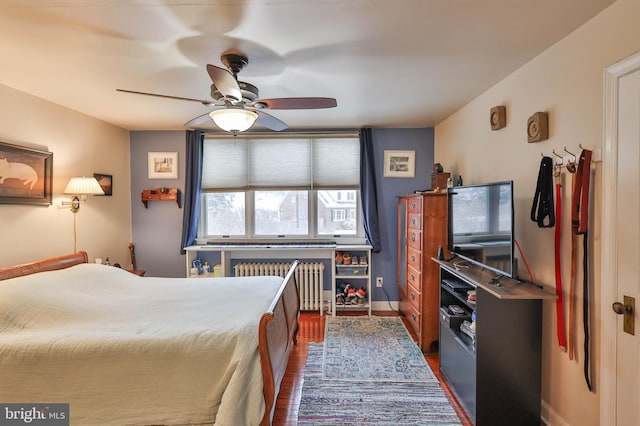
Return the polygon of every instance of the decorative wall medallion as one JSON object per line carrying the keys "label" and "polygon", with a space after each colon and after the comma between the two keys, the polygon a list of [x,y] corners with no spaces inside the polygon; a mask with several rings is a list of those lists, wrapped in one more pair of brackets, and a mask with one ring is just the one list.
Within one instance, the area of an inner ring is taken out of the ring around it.
{"label": "decorative wall medallion", "polygon": [[530,117],[529,118],[527,124],[527,134],[529,143],[542,141],[548,139],[548,114],[545,112],[537,112]]}
{"label": "decorative wall medallion", "polygon": [[501,105],[502,106],[496,106],[491,108],[490,113],[490,122],[492,130],[498,130],[506,126],[506,107]]}

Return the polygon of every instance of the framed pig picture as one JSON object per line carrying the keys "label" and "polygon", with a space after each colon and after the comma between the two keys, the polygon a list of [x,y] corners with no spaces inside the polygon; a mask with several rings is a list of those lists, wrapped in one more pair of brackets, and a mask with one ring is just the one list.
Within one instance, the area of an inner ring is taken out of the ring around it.
{"label": "framed pig picture", "polygon": [[0,203],[7,204],[52,205],[52,169],[53,153],[47,151],[0,142]]}

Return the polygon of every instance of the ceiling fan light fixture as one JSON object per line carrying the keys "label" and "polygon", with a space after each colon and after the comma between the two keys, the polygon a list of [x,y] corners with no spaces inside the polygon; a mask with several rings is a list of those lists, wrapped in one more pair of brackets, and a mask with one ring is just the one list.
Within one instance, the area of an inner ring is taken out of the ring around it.
{"label": "ceiling fan light fixture", "polygon": [[228,108],[226,109],[221,109],[210,112],[209,115],[216,125],[221,129],[228,132],[235,133],[244,131],[250,128],[259,116],[253,111],[242,109]]}

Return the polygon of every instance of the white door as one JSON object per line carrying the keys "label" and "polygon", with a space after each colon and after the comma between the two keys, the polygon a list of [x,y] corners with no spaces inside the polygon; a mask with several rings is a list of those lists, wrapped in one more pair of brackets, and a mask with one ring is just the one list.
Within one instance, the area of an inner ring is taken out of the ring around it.
{"label": "white door", "polygon": [[624,295],[634,297],[636,301],[635,310],[640,309],[640,106],[640,53],[629,58],[607,69],[605,76],[605,129],[603,195],[602,268],[601,284],[602,294],[602,353],[601,424],[622,425],[640,424],[640,322],[637,312],[634,321],[635,335],[623,332],[623,315],[616,314],[612,308],[613,302],[623,302]]}

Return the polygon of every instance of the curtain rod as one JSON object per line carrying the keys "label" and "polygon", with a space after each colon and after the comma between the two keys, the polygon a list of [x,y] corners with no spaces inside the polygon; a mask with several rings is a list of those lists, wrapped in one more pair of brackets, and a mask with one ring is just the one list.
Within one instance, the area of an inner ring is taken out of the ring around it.
{"label": "curtain rod", "polygon": [[[338,129],[334,130],[287,130],[279,132],[251,131],[246,131],[238,134],[235,138],[246,139],[255,137],[268,138],[284,138],[300,136],[332,136],[357,137],[360,133],[359,129]],[[209,138],[222,138],[227,139],[234,138],[234,136],[226,132],[214,130],[203,130],[204,135]]]}

